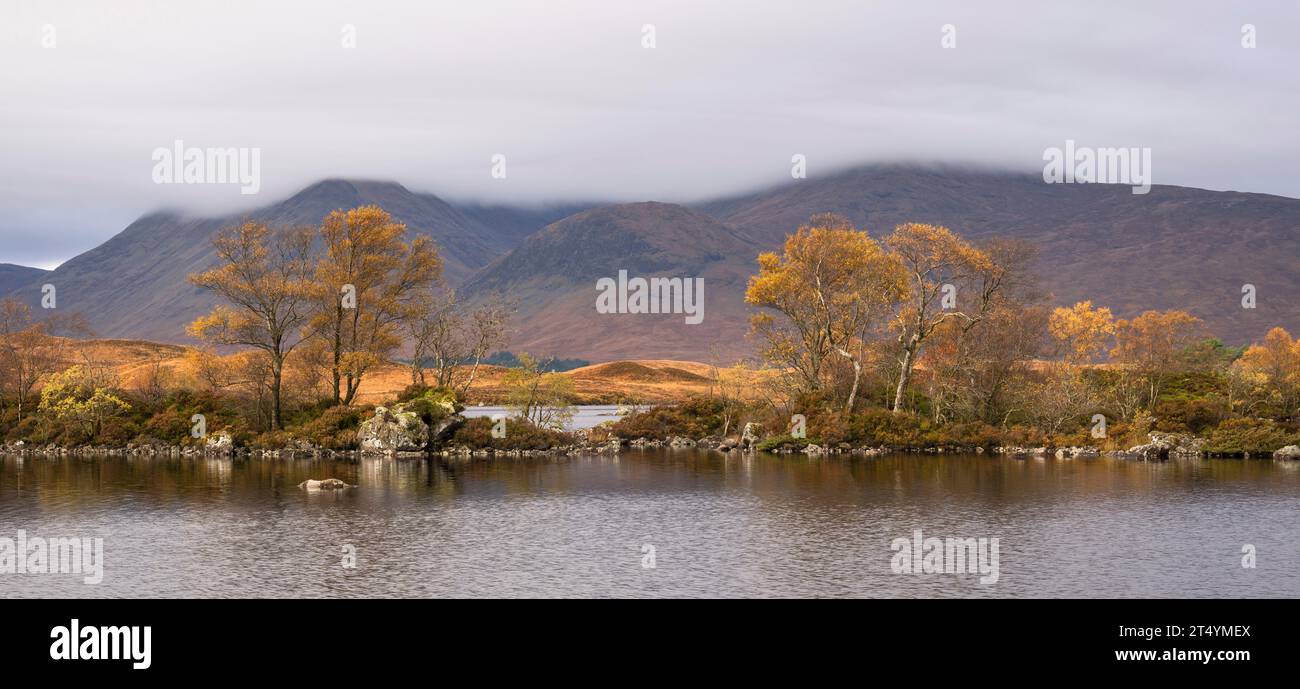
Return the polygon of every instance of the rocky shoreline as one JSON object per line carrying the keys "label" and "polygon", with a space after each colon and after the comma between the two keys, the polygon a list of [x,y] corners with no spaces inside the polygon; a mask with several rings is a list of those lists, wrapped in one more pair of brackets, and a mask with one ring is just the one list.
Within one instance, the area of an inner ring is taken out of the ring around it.
{"label": "rocky shoreline", "polygon": [[[504,458],[616,454],[625,449],[693,449],[729,453],[767,452],[780,455],[800,454],[810,456],[837,455],[868,457],[894,453],[939,454],[983,454],[1018,457],[1051,457],[1062,459],[1108,457],[1144,461],[1163,461],[1171,459],[1191,459],[1212,456],[1204,451],[1205,439],[1183,434],[1151,433],[1149,442],[1124,450],[1103,450],[1096,446],[1048,447],[999,446],[991,448],[955,446],[917,447],[831,445],[791,442],[760,451],[756,437],[729,438],[707,437],[696,439],[679,436],[663,439],[641,438],[629,439],[609,438],[599,442],[585,441],[539,449],[507,449],[453,445],[428,449],[393,447],[376,447],[374,442],[356,450],[336,450],[306,446],[272,449],[236,447],[228,436],[214,435],[201,447],[157,444],[129,445],[125,447],[32,445],[21,442],[0,445],[0,453],[38,457],[215,457],[259,459],[330,459],[353,460],[365,457],[410,458],[442,457],[447,458]],[[1272,459],[1300,461],[1300,446],[1289,445],[1272,452]],[[1243,458],[1255,459],[1270,458],[1267,454],[1247,455]]]}

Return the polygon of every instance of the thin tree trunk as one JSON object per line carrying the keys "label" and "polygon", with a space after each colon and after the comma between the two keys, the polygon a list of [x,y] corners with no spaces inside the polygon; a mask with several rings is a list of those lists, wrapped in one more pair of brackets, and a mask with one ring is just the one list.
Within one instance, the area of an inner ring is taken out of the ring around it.
{"label": "thin tree trunk", "polygon": [[903,405],[906,388],[910,379],[913,362],[914,353],[916,345],[915,338],[904,347],[904,356],[900,372],[899,380],[894,399],[893,410],[896,413],[903,411]]}
{"label": "thin tree trunk", "polygon": [[859,361],[853,357],[845,350],[841,349],[837,349],[838,353],[850,360],[854,370],[854,376],[853,381],[846,405],[845,411],[850,414],[854,407],[861,374],[861,365]]}
{"label": "thin tree trunk", "polygon": [[283,363],[281,357],[273,357],[272,366],[272,412],[271,425],[273,429],[283,429],[282,417],[281,396],[282,369]]}

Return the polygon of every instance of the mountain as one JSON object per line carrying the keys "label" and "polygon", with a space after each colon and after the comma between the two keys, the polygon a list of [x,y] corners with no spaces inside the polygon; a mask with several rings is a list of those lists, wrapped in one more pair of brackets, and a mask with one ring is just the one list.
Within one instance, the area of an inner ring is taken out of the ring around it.
{"label": "mountain", "polygon": [[[453,203],[391,183],[329,179],[249,215],[276,224],[318,223],[329,211],[374,202],[437,242],[445,258],[447,276],[470,301],[505,292],[520,304],[509,349],[599,362],[619,358],[670,358],[723,361],[749,351],[743,290],[760,251],[779,249],[785,237],[816,212],[839,212],[879,238],[905,220],[941,224],[974,241],[1002,234],[1027,240],[1039,248],[1036,268],[1060,305],[1088,298],[1126,318],[1147,309],[1184,309],[1204,319],[1220,338],[1233,345],[1259,339],[1273,325],[1300,332],[1300,200],[1270,195],[1156,185],[1144,196],[1118,185],[1044,184],[1039,176],[957,168],[880,164],[792,182],[768,189],[690,206],[649,202],[586,208],[582,204],[531,208]],[[0,294],[11,288],[35,304],[46,281],[57,286],[59,307],[82,312],[101,336],[185,342],[184,326],[212,306],[213,296],[189,285],[186,277],[213,264],[210,234],[240,217],[197,219],[159,212],[139,219],[109,241],[47,273],[0,273]],[[686,325],[682,314],[597,314],[597,280],[617,277],[621,269],[631,277],[704,277],[705,321]],[[1258,308],[1242,308],[1242,288],[1254,285]]]}
{"label": "mountain", "polygon": [[[624,358],[695,358],[708,361],[714,353],[729,360],[747,350],[743,337],[748,311],[743,302],[743,291],[760,247],[751,239],[703,213],[673,204],[647,202],[609,206],[578,213],[545,227],[467,281],[462,290],[472,302],[493,294],[511,295],[519,304],[511,349],[542,354],[570,354],[597,360]],[[688,325],[685,314],[596,313],[597,281],[603,278],[618,279],[621,270],[628,278],[673,277],[704,278],[704,322]]]}
{"label": "mountain", "polygon": [[51,272],[43,269],[5,263],[0,263],[0,295],[5,294],[24,285],[39,282],[43,276]]}
{"label": "mountain", "polygon": [[516,245],[521,237],[574,209],[566,206],[536,209],[469,206],[465,212],[432,194],[415,193],[396,183],[330,179],[312,185],[289,198],[247,214],[212,218],[187,218],[170,212],[145,215],[105,243],[62,264],[55,270],[0,292],[14,292],[33,304],[39,300],[41,282],[56,285],[59,308],[82,313],[100,337],[128,337],[170,342],[188,341],[184,327],[215,304],[213,295],[190,284],[187,276],[212,266],[216,258],[210,240],[213,233],[246,217],[279,226],[319,223],[330,211],[368,204],[379,205],[416,232],[433,237],[444,259],[444,274],[453,285]]}
{"label": "mountain", "polygon": [[[1037,269],[1059,305],[1089,298],[1126,318],[1146,310],[1184,309],[1203,319],[1224,342],[1240,344],[1261,338],[1273,325],[1300,332],[1300,200],[1279,196],[1156,185],[1146,194],[1133,194],[1129,186],[1089,184],[1045,184],[1038,176],[949,168],[890,165],[860,168],[821,178],[801,180],[757,193],[702,204],[699,208],[769,248],[779,247],[785,236],[816,212],[838,212],[879,238],[904,221],[941,224],[972,240],[1001,235],[1025,239],[1038,247]],[[1256,286],[1257,308],[1242,308],[1242,293],[1244,284]]]}

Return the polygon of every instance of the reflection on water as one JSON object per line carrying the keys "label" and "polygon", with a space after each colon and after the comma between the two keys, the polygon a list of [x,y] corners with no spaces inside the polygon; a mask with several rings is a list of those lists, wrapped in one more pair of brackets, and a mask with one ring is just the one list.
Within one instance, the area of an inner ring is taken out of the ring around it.
{"label": "reflection on water", "polygon": [[[579,458],[454,461],[441,460],[279,461],[178,458],[41,459],[0,456],[0,536],[103,537],[106,564],[103,584],[88,587],[75,575],[0,574],[0,596],[296,596],[1063,596],[1292,597],[1300,595],[1300,466],[1272,461],[1211,460],[1146,463],[1112,460],[1019,460],[984,456],[906,455],[856,459],[755,456],[665,450]],[[890,542],[919,528],[928,536],[1000,538],[1000,576],[996,585],[981,585],[976,575],[899,575],[890,570]],[[329,477],[359,486],[351,491],[307,493],[295,487],[304,479]],[[1257,569],[1241,568],[1243,544],[1256,546]],[[356,546],[357,567],[342,567],[344,545]],[[643,545],[654,545],[655,569],[642,568]]]}

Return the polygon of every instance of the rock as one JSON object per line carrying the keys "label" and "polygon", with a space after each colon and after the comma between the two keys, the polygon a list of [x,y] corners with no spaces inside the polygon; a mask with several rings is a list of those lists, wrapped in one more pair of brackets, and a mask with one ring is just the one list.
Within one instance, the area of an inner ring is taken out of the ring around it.
{"label": "rock", "polygon": [[1083,446],[1081,447],[1069,447],[1057,449],[1055,455],[1057,459],[1068,459],[1090,457],[1096,457],[1100,455],[1100,450],[1094,447]]}
{"label": "rock", "polygon": [[357,434],[359,446],[363,453],[388,453],[422,451],[429,442],[430,434],[428,427],[417,413],[395,409],[391,410],[383,406],[375,408],[375,415],[361,424]]}
{"label": "rock", "polygon": [[298,487],[308,491],[331,490],[336,490],[355,487],[335,478],[320,480],[307,480],[299,484]]}
{"label": "rock", "polygon": [[747,422],[744,427],[742,432],[740,444],[742,448],[751,448],[757,444],[761,439],[761,424],[754,422]]}
{"label": "rock", "polygon": [[453,415],[436,423],[431,433],[432,442],[437,443],[443,443],[449,440],[452,436],[466,421],[465,417],[458,414]]}
{"label": "rock", "polygon": [[1285,460],[1300,460],[1300,446],[1296,445],[1288,445],[1274,452],[1273,455],[1274,459]]}
{"label": "rock", "polygon": [[671,437],[668,442],[670,447],[679,448],[684,448],[695,447],[697,444],[695,440],[685,437],[678,436],[676,437]]}
{"label": "rock", "polygon": [[215,452],[228,452],[232,450],[234,445],[233,437],[228,431],[219,431],[209,435],[205,443],[205,450]]}
{"label": "rock", "polygon": [[809,444],[803,448],[803,452],[809,455],[818,455],[827,453],[827,449],[815,444]]}
{"label": "rock", "polygon": [[1155,443],[1150,443],[1131,447],[1126,453],[1127,455],[1141,459],[1144,461],[1159,461],[1167,459],[1169,455],[1169,448],[1161,446]]}
{"label": "rock", "polygon": [[994,452],[998,454],[1017,456],[1044,456],[1049,453],[1046,447],[1031,448],[1015,446],[994,447]]}
{"label": "rock", "polygon": [[1142,459],[1146,461],[1158,461],[1167,459],[1171,457],[1200,457],[1207,440],[1187,434],[1153,432],[1149,434],[1150,442],[1145,444],[1134,446],[1127,451],[1126,455]]}

